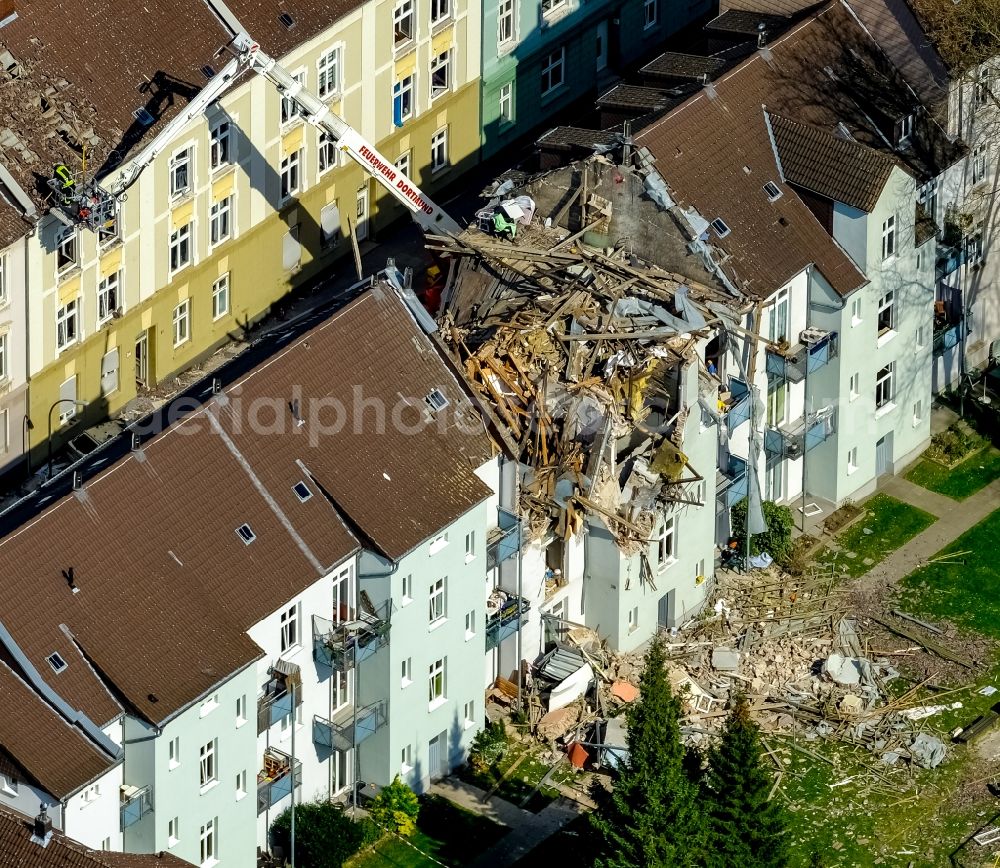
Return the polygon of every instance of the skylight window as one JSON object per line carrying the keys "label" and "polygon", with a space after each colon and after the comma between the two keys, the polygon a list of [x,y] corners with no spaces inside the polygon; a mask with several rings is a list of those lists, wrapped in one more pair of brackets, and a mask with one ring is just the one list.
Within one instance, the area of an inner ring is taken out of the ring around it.
{"label": "skylight window", "polygon": [[155,121],[155,119],[151,113],[144,107],[140,107],[133,112],[134,117],[144,126],[151,126]]}
{"label": "skylight window", "polygon": [[449,402],[443,393],[439,389],[435,388],[425,397],[425,401],[434,413],[438,412],[448,406]]}
{"label": "skylight window", "polygon": [[205,65],[200,68],[202,73],[206,79],[210,79],[214,77],[216,73],[214,69],[211,65]]}
{"label": "skylight window", "polygon": [[313,496],[311,491],[303,481],[300,481],[293,486],[293,490],[301,502],[305,502]]}
{"label": "skylight window", "polygon": [[250,526],[247,524],[243,524],[236,529],[236,532],[243,542],[248,545],[254,541],[256,537]]}
{"label": "skylight window", "polygon": [[780,198],[783,194],[782,192],[774,182],[769,181],[762,187],[768,197],[769,201],[773,202]]}
{"label": "skylight window", "polygon": [[720,238],[727,236],[731,231],[727,224],[720,218],[717,218],[710,223],[712,228]]}
{"label": "skylight window", "polygon": [[292,29],[295,25],[295,19],[288,12],[283,12],[278,17],[279,22],[287,29]]}
{"label": "skylight window", "polygon": [[55,673],[60,673],[66,669],[68,665],[64,659],[56,652],[54,652],[45,658]]}

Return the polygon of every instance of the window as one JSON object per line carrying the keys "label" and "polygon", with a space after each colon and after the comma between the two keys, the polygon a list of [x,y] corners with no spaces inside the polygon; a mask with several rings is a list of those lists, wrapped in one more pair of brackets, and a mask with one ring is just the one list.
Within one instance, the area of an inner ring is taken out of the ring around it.
{"label": "window", "polygon": [[106,852],[111,850],[111,837],[107,837],[102,839],[101,850]]}
{"label": "window", "polygon": [[937,212],[938,208],[938,184],[937,179],[932,179],[920,187],[918,200],[923,207],[924,213],[932,220],[937,222],[938,216]]}
{"label": "window", "polygon": [[0,334],[0,382],[8,377],[7,348],[7,334]]}
{"label": "window", "polygon": [[322,174],[337,167],[338,161],[338,151],[335,140],[326,133],[321,133],[318,142],[318,173]]}
{"label": "window", "polygon": [[448,534],[445,532],[432,539],[429,546],[429,555],[433,555],[447,546],[448,542]]}
{"label": "window", "polygon": [[893,397],[893,380],[895,363],[891,363],[879,371],[876,377],[875,402],[877,409],[888,405],[891,401]]}
{"label": "window", "polygon": [[430,21],[432,26],[440,22],[449,17],[451,11],[450,6],[450,0],[431,0],[430,13]]}
{"label": "window", "polygon": [[852,447],[847,454],[847,473],[851,474],[858,469],[857,458],[857,454],[858,452],[857,447]]}
{"label": "window", "polygon": [[402,605],[404,606],[413,601],[413,579],[412,574],[407,574],[402,577],[402,590],[401,597]]}
{"label": "window", "polygon": [[854,400],[859,396],[860,392],[859,386],[860,382],[860,372],[855,372],[850,376],[849,383],[849,397],[852,402]]}
{"label": "window", "polygon": [[413,99],[414,77],[412,73],[395,83],[393,91],[393,122],[398,127],[411,118],[413,113]]}
{"label": "window", "polygon": [[200,785],[203,789],[217,780],[216,756],[217,740],[213,740],[200,748],[199,755],[199,771]]}
{"label": "window", "polygon": [[513,82],[508,82],[501,86],[498,99],[499,105],[499,123],[503,125],[514,123],[513,89]]}
{"label": "window", "polygon": [[186,299],[174,308],[172,320],[173,320],[173,343],[174,347],[178,347],[189,340],[191,335],[190,330],[190,300]]}
{"label": "window", "polygon": [[293,605],[281,614],[280,619],[281,643],[281,652],[283,653],[297,646],[299,641],[299,637],[297,628],[298,614],[298,605]]}
{"label": "window", "polygon": [[[286,125],[297,119],[301,118],[304,113],[299,107],[294,98],[286,95],[282,95],[280,109],[280,121],[282,125]],[[290,76],[299,84],[304,86],[305,80],[305,71],[301,70]]]}
{"label": "window", "polygon": [[915,402],[913,406],[913,425],[916,426],[920,424],[923,418],[923,403],[922,399]]}
{"label": "window", "polygon": [[59,392],[60,400],[58,416],[59,424],[61,426],[66,424],[75,418],[77,413],[77,376],[74,374],[61,383]]}
{"label": "window", "polygon": [[282,158],[280,169],[281,187],[281,197],[282,201],[288,200],[291,196],[299,191],[300,187],[300,161],[301,151],[296,151]]}
{"label": "window", "polygon": [[219,700],[218,695],[214,695],[202,703],[199,713],[199,716],[203,718],[216,709],[219,705]]}
{"label": "window", "polygon": [[169,174],[170,196],[174,198],[182,196],[190,192],[192,187],[192,148],[187,148],[174,154],[169,161]]}
{"label": "window", "polygon": [[407,44],[414,36],[414,7],[413,0],[401,0],[394,9],[393,14],[394,40],[394,48],[398,48]]}
{"label": "window", "polygon": [[170,272],[174,273],[190,264],[192,260],[191,235],[191,223],[177,228],[171,233],[169,241],[169,256]]}
{"label": "window", "polygon": [[236,775],[236,800],[238,801],[245,797],[247,793],[247,773],[245,769]]}
{"label": "window", "polygon": [[466,562],[468,562],[475,558],[475,531],[471,531],[465,535],[465,556]]}
{"label": "window", "polygon": [[467,729],[475,724],[475,703],[473,699],[464,704],[463,710],[464,724],[464,729]]}
{"label": "window", "polygon": [[401,665],[401,687],[404,688],[412,684],[412,658],[409,657],[402,660]]}
{"label": "window", "polygon": [[311,491],[304,481],[300,481],[293,486],[293,490],[300,502],[307,502],[313,495]]}
{"label": "window", "polygon": [[401,771],[404,776],[411,771],[413,767],[412,762],[412,749],[410,743],[401,749]]}
{"label": "window", "polygon": [[976,185],[983,182],[987,179],[989,168],[988,143],[984,142],[974,148],[972,156],[972,184]]}
{"label": "window", "polygon": [[7,302],[7,256],[0,254],[0,306]]}
{"label": "window", "polygon": [[167,843],[169,849],[173,847],[179,842],[179,817],[175,817],[169,820],[167,826]]}
{"label": "window", "polygon": [[429,591],[429,607],[428,611],[429,621],[432,625],[446,617],[446,603],[445,594],[446,578],[441,578],[431,585]]}
{"label": "window", "polygon": [[9,796],[16,797],[19,792],[19,784],[18,780],[13,774],[5,773],[0,773],[0,791]]}
{"label": "window", "polygon": [[341,46],[335,46],[321,56],[317,64],[318,81],[317,88],[317,94],[322,99],[328,99],[339,93],[341,86],[340,82],[341,68]]}
{"label": "window", "polygon": [[926,345],[926,336],[927,332],[926,327],[922,325],[917,328],[915,332],[915,352],[923,349]]}
{"label": "window", "polygon": [[79,338],[78,319],[78,299],[73,299],[63,306],[57,309],[56,336],[57,350],[61,350],[75,343]]}
{"label": "window", "polygon": [[465,617],[465,637],[466,641],[474,637],[475,635],[475,611],[473,610],[467,613]]}
{"label": "window", "polygon": [[914,127],[914,114],[909,114],[900,119],[896,125],[896,142],[897,146],[902,146],[909,142],[912,135]]}
{"label": "window", "polygon": [[767,396],[767,411],[766,422],[768,427],[777,427],[787,422],[789,386],[787,382],[782,381],[769,377]]}
{"label": "window", "polygon": [[444,701],[445,697],[445,674],[446,658],[442,658],[429,665],[428,686],[428,700],[430,704],[440,703]]}
{"label": "window", "polygon": [[542,9],[543,15],[547,15],[556,12],[567,4],[567,0],[542,0]]}
{"label": "window", "polygon": [[727,236],[731,231],[727,224],[720,218],[715,218],[710,225],[720,239]]}
{"label": "window", "polygon": [[247,711],[246,696],[242,695],[236,699],[236,724],[237,728],[241,726],[247,722]]}
{"label": "window", "polygon": [[972,266],[980,264],[983,258],[983,227],[981,223],[966,237],[965,242],[967,263]]}
{"label": "window", "polygon": [[564,82],[565,72],[565,48],[561,48],[548,54],[544,60],[541,75],[541,92],[543,96],[561,87]]}
{"label": "window", "polygon": [[105,323],[115,315],[119,307],[120,270],[111,274],[106,276],[98,283],[98,325]]}
{"label": "window", "polygon": [[231,213],[233,196],[229,195],[211,205],[210,210],[210,242],[213,246],[229,238],[231,234]]}
{"label": "window", "polygon": [[990,102],[991,86],[991,72],[988,66],[984,64],[979,69],[976,76],[976,80],[973,97],[973,109],[978,110],[986,105]]}
{"label": "window", "polygon": [[882,260],[884,261],[893,257],[896,252],[896,219],[894,215],[887,218],[883,224],[882,231]]}
{"label": "window", "polygon": [[514,0],[499,0],[498,11],[498,44],[501,46],[513,42],[515,38],[515,5]]}
{"label": "window", "polygon": [[9,423],[10,410],[5,408],[0,411],[0,454],[6,453],[10,448]]}
{"label": "window", "polygon": [[879,300],[878,304],[877,325],[878,335],[880,336],[892,330],[895,325],[895,317],[894,290],[888,290]]}
{"label": "window", "polygon": [[447,398],[440,389],[434,388],[426,395],[424,399],[434,413],[438,412],[448,406],[449,402]]}
{"label": "window", "polygon": [[53,671],[58,674],[65,670],[68,665],[58,652],[52,652],[46,659]]}
{"label": "window", "polygon": [[449,163],[448,146],[448,128],[446,127],[434,133],[431,139],[431,168],[434,173],[448,168]]}
{"label": "window", "polygon": [[172,769],[177,767],[180,763],[179,737],[175,737],[168,742],[168,766]]}
{"label": "window", "polygon": [[213,864],[217,861],[217,843],[216,839],[217,823],[217,819],[212,819],[200,828],[200,861],[202,865]]}
{"label": "window", "polygon": [[675,518],[672,516],[665,520],[659,532],[657,540],[657,555],[658,563],[661,569],[667,566],[676,559],[675,528]]}
{"label": "window", "polygon": [[74,227],[67,227],[61,231],[57,239],[56,258],[56,264],[57,274],[62,273],[78,265],[79,257],[78,236]]}
{"label": "window", "polygon": [[769,335],[772,342],[787,342],[789,331],[789,290],[785,288],[778,292],[769,312]]}
{"label": "window", "polygon": [[341,237],[341,217],[339,209],[339,200],[335,200],[322,208],[320,212],[321,244],[324,249],[329,249],[336,246]]}
{"label": "window", "polygon": [[100,795],[100,785],[95,783],[93,785],[86,787],[83,793],[83,801],[86,803],[91,803],[97,800]]}
{"label": "window", "polygon": [[229,271],[218,278],[212,286],[212,312],[213,320],[217,320],[230,312],[230,274]]}
{"label": "window", "polygon": [[770,181],[763,185],[763,189],[770,202],[773,202],[782,197],[782,192],[774,182]]}
{"label": "window", "polygon": [[223,167],[231,162],[231,124],[227,121],[218,124],[210,130],[210,169],[214,171]]}
{"label": "window", "polygon": [[862,301],[860,295],[852,300],[851,309],[851,321],[852,327],[856,327],[862,320],[861,316],[862,310]]}
{"label": "window", "polygon": [[644,22],[644,29],[650,29],[656,25],[658,17],[658,0],[644,0],[643,4]]}
{"label": "window", "polygon": [[112,244],[121,240],[122,234],[122,229],[121,214],[120,210],[116,210],[112,215],[97,227],[98,244],[102,248],[108,247]]}
{"label": "window", "polygon": [[409,177],[411,169],[411,163],[412,151],[408,150],[400,155],[395,162],[396,167],[400,173],[408,177]]}
{"label": "window", "polygon": [[639,612],[638,605],[629,610],[627,628],[628,626],[628,632],[632,632],[638,628],[639,618]]}
{"label": "window", "polygon": [[432,101],[450,90],[451,86],[451,51],[448,50],[432,58],[430,63],[431,95]]}
{"label": "window", "polygon": [[241,524],[235,531],[243,542],[248,545],[254,541],[256,537],[250,526],[247,524]]}

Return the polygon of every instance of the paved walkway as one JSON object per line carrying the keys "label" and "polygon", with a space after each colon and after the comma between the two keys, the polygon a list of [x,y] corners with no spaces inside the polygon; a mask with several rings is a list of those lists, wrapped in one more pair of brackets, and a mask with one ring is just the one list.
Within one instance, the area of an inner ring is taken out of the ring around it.
{"label": "paved walkway", "polygon": [[484,802],[485,791],[455,778],[447,778],[433,784],[430,791],[472,812],[505,825],[512,830],[470,864],[470,868],[506,868],[514,863],[543,841],[588,810],[585,806],[567,798],[561,798],[553,802],[536,814],[525,810],[495,796]]}

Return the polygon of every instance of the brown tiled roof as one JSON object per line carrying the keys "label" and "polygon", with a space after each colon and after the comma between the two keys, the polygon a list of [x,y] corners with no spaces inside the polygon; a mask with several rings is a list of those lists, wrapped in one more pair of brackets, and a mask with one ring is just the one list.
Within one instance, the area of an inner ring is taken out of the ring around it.
{"label": "brown tiled roof", "polygon": [[813,263],[837,293],[846,295],[867,282],[842,249],[834,242],[804,203],[786,188],[784,196],[771,203],[762,188],[767,181],[779,182],[778,169],[763,107],[785,114],[817,114],[828,130],[836,127],[836,106],[817,105],[808,82],[823,78],[822,57],[832,51],[814,17],[792,29],[789,33],[770,44],[767,55],[756,53],[696,96],[635,137],[638,145],[646,145],[657,159],[656,165],[682,206],[695,208],[707,221],[720,217],[732,231],[722,239],[710,232],[710,242],[730,256],[724,266],[736,283],[749,293],[765,298]]}
{"label": "brown tiled roof", "polygon": [[[157,133],[165,121],[177,113],[207,80],[200,70],[227,41],[229,35],[201,0],[173,0],[169,3],[150,3],[137,0],[93,0],[70,8],[63,0],[34,0],[18,4],[18,17],[0,31],[0,43],[18,65],[16,76],[0,70],[2,125],[10,134],[0,131],[0,158],[21,185],[40,204],[50,191],[43,184],[57,161],[79,168],[82,159],[63,139],[87,148],[87,165],[92,172],[102,166],[112,153],[124,158]],[[24,227],[7,217],[0,224],[0,243],[9,243],[24,232]],[[139,125],[132,112],[146,106],[158,120],[150,128]]]}
{"label": "brown tiled roof", "polygon": [[775,115],[768,115],[782,171],[787,181],[821,195],[870,213],[878,200],[895,164],[888,156],[851,140]]}
{"label": "brown tiled roof", "polygon": [[595,130],[569,126],[560,126],[546,131],[537,141],[538,145],[552,147],[574,147],[590,149],[597,145],[610,145],[621,132],[620,127],[607,130]]}
{"label": "brown tiled roof", "polygon": [[[375,288],[302,337],[198,411],[162,433],[0,542],[0,607],[3,623],[28,659],[67,702],[104,724],[110,702],[97,673],[136,711],[159,724],[262,654],[245,632],[359,549],[348,525],[392,559],[400,557],[489,496],[473,471],[490,457],[490,443],[457,384],[395,294]],[[425,396],[438,387],[450,403],[429,425],[407,434],[426,411]],[[378,410],[365,409],[356,425],[355,395],[385,408],[385,432],[376,429]],[[44,658],[56,649],[71,665],[54,675]],[[247,546],[235,531],[245,522],[257,538]],[[292,488],[304,480],[314,495],[302,502]],[[72,592],[63,574],[71,568],[78,593]],[[291,416],[295,400],[301,424]]]}
{"label": "brown tiled roof", "polygon": [[[331,26],[338,20],[363,5],[361,0],[271,0],[227,0],[226,5],[253,37],[258,40],[265,51],[279,58],[297,46],[314,37]],[[289,29],[278,17],[284,13],[291,16],[293,24]]]}
{"label": "brown tiled roof", "polygon": [[726,60],[714,57],[708,57],[677,52],[665,52],[654,59],[641,68],[640,72],[646,75],[685,79],[700,79],[704,74],[710,78],[726,66]]}
{"label": "brown tiled roof", "polygon": [[628,108],[633,108],[649,110],[664,108],[678,98],[672,97],[664,90],[623,84],[619,84],[600,96],[595,103],[600,106]]}
{"label": "brown tiled roof", "polygon": [[32,821],[0,807],[0,865],[4,868],[184,868],[189,864],[167,853],[142,855],[93,851],[67,837],[58,831],[53,831],[51,839],[45,848],[32,841]]}
{"label": "brown tiled roof", "polygon": [[705,30],[744,36],[757,37],[759,30],[759,25],[763,23],[770,34],[788,25],[789,21],[787,16],[755,12],[749,12],[738,10],[728,10],[705,24]]}
{"label": "brown tiled roof", "polygon": [[0,720],[0,752],[6,753],[34,782],[51,795],[59,799],[68,797],[115,765],[116,760],[98,748],[84,732],[70,724],[7,666],[0,662],[0,708],[4,708]]}

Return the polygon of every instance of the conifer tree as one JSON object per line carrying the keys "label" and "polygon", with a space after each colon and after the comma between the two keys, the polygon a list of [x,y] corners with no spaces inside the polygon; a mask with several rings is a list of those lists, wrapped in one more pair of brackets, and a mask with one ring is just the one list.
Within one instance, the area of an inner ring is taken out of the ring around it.
{"label": "conifer tree", "polygon": [[763,764],[759,728],[753,720],[745,697],[739,696],[727,718],[720,742],[709,751],[705,788],[705,810],[707,814],[708,835],[706,864],[715,868],[728,868],[739,865],[743,868],[784,868],[789,864],[790,848],[787,833],[787,816],[779,802],[768,800],[774,782],[772,774]]}
{"label": "conifer tree", "polygon": [[686,868],[703,864],[704,818],[700,810],[697,787],[690,779],[684,767],[685,751],[678,726],[681,712],[680,700],[672,693],[665,671],[665,658],[662,640],[657,637],[651,643],[640,682],[640,696],[627,710],[629,757],[621,765],[614,787],[597,812],[591,815],[600,853],[595,864],[601,868],[647,868],[651,866]]}

